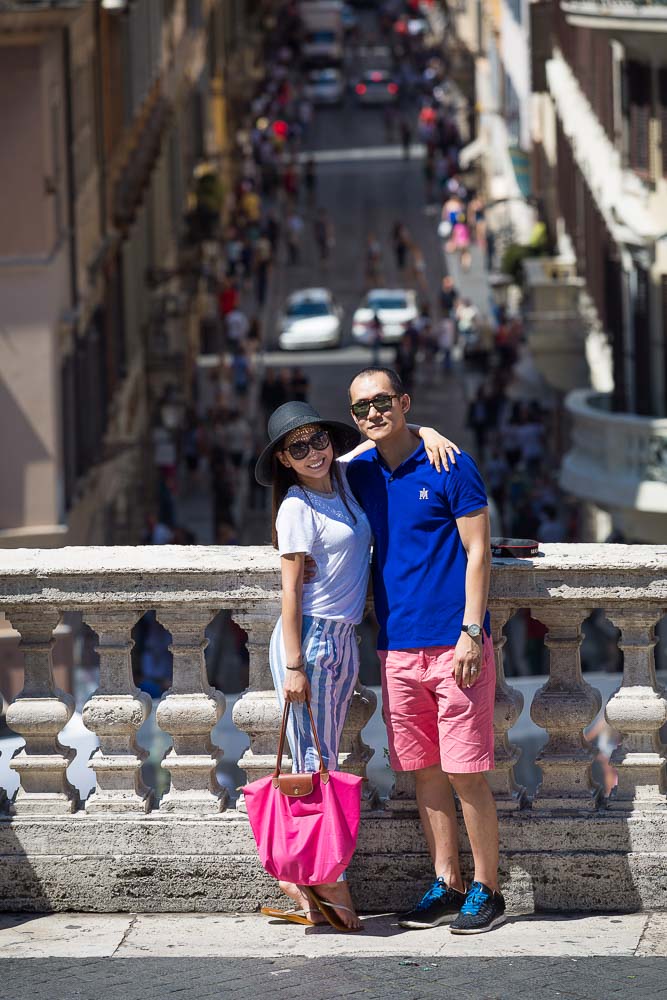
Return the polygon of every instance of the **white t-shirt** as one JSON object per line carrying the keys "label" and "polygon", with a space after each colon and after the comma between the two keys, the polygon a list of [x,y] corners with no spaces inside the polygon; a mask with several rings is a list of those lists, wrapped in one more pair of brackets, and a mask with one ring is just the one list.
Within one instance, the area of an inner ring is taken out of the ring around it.
{"label": "white t-shirt", "polygon": [[311,556],[317,565],[317,573],[314,581],[303,586],[302,609],[304,614],[337,621],[356,624],[362,620],[367,589],[370,561],[371,530],[366,516],[348,489],[346,493],[347,504],[356,518],[356,524],[338,494],[319,494],[294,485],[289,490],[279,509],[276,523],[279,554],[305,553]]}

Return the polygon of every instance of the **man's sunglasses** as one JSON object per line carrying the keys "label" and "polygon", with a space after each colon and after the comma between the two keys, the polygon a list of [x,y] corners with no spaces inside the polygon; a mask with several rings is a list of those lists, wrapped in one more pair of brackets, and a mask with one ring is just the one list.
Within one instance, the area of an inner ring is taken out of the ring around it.
{"label": "man's sunglasses", "polygon": [[327,430],[320,430],[311,436],[309,439],[296,441],[286,446],[286,450],[292,458],[297,461],[302,460],[307,456],[311,448],[317,451],[323,451],[330,445],[330,438]]}
{"label": "man's sunglasses", "polygon": [[379,394],[369,400],[360,400],[350,405],[351,412],[358,418],[366,418],[369,414],[372,405],[378,413],[383,413],[387,412],[393,407],[393,400],[400,397],[395,394]]}

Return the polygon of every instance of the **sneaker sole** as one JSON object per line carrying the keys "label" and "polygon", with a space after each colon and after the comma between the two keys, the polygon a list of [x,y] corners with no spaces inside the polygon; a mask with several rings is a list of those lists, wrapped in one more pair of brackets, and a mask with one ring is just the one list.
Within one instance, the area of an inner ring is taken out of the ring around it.
{"label": "sneaker sole", "polygon": [[417,921],[407,920],[399,920],[398,925],[405,929],[410,929],[423,930],[436,928],[444,923],[451,922],[457,915],[457,913],[452,913],[450,914],[445,914],[440,918],[432,922],[426,923],[427,922],[422,923]]}
{"label": "sneaker sole", "polygon": [[482,927],[472,928],[458,928],[450,927],[450,933],[457,935],[467,935],[478,934],[488,932],[506,922],[507,916],[503,914],[493,919],[489,924]]}

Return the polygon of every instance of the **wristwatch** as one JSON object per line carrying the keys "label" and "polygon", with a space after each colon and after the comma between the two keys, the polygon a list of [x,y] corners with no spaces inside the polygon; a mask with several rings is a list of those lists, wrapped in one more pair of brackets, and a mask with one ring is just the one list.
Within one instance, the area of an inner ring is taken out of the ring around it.
{"label": "wristwatch", "polygon": [[467,633],[471,638],[475,639],[481,636],[482,630],[481,626],[477,624],[471,623],[473,624],[466,624],[462,625],[461,631]]}

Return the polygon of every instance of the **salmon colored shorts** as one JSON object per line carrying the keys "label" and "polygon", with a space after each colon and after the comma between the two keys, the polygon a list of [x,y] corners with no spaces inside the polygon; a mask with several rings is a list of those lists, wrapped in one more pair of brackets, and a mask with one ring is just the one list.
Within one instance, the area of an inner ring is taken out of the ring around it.
{"label": "salmon colored shorts", "polygon": [[487,771],[494,768],[494,739],[493,728],[495,689],[495,666],[492,640],[484,634],[482,662],[479,678],[470,688],[461,688],[456,685],[452,670],[455,646],[449,646],[383,651],[378,651],[382,667],[383,713],[388,733],[391,768],[400,771],[413,771],[439,764],[445,773],[466,773]]}

